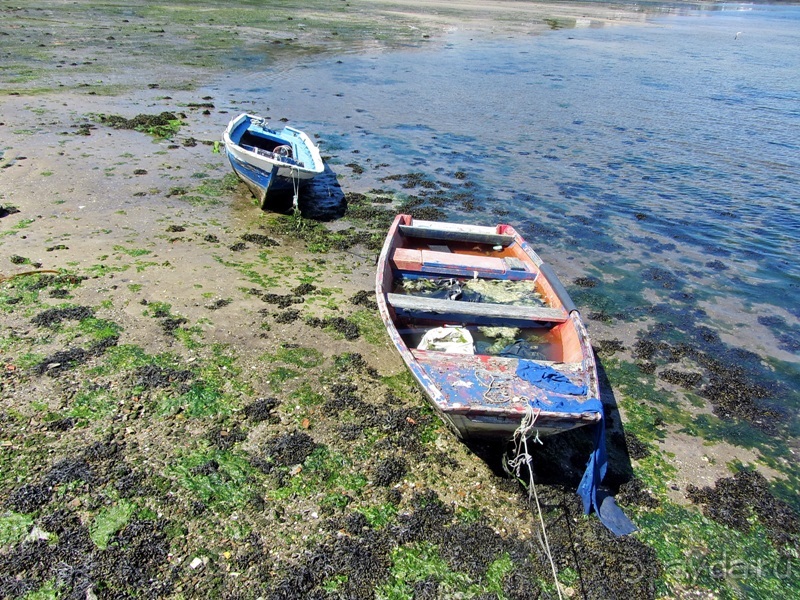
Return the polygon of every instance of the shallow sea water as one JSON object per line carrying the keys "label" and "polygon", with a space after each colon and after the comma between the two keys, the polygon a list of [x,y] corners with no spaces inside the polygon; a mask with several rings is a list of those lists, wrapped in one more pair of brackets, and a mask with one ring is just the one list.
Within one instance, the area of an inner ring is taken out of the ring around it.
{"label": "shallow sea water", "polygon": [[[613,308],[623,314],[637,311],[637,298],[671,304],[677,312],[699,312],[701,322],[738,340],[776,366],[776,377],[788,391],[781,401],[797,404],[800,381],[800,158],[800,6],[725,5],[706,11],[686,11],[649,18],[642,24],[564,29],[530,37],[474,37],[456,29],[428,47],[368,54],[350,54],[221,80],[209,89],[231,112],[242,109],[289,121],[321,136],[321,147],[346,190],[359,191],[387,187],[379,178],[394,174],[415,173],[446,179],[459,171],[467,173],[480,207],[478,214],[447,210],[449,220],[486,223],[505,221],[515,224],[570,285],[574,278],[589,275],[622,286]],[[366,172],[356,175],[345,165],[356,161]]]}

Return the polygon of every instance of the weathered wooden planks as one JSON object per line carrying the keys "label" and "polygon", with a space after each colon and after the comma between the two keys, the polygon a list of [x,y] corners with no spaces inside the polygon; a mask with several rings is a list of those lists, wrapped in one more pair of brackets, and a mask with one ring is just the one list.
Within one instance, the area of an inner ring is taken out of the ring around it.
{"label": "weathered wooden planks", "polygon": [[400,294],[389,293],[387,297],[387,302],[396,309],[422,314],[457,315],[468,317],[479,317],[493,319],[507,319],[550,322],[562,323],[568,319],[568,314],[565,310],[556,308],[512,305],[504,305],[488,303],[466,302],[451,300],[429,298]]}
{"label": "weathered wooden planks", "polygon": [[416,226],[400,225],[399,230],[405,237],[422,238],[443,241],[453,241],[488,244],[494,246],[501,246],[506,247],[512,244],[514,240],[513,236],[477,231],[472,231],[466,228],[456,229],[435,229],[431,227],[420,227]]}
{"label": "weathered wooden planks", "polygon": [[473,277],[474,276],[498,279],[508,279],[519,280],[536,278],[537,273],[532,267],[529,271],[524,262],[511,256],[506,258],[453,253],[421,249],[396,248],[391,255],[392,266],[398,270],[424,274]]}

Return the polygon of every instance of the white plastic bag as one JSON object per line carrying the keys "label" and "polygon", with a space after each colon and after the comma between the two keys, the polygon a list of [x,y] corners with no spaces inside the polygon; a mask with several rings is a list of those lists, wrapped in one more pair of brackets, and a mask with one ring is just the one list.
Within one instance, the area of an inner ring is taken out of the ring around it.
{"label": "white plastic bag", "polygon": [[466,328],[460,327],[439,327],[430,330],[424,335],[418,347],[421,350],[429,350],[459,354],[474,354],[473,339],[470,333]]}

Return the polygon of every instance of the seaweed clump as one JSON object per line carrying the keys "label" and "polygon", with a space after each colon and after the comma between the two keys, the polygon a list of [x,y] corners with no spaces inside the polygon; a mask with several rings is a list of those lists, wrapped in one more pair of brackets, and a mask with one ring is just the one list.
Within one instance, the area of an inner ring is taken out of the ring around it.
{"label": "seaweed clump", "polygon": [[0,206],[0,218],[3,218],[12,214],[20,213],[20,209],[10,205]]}
{"label": "seaweed clump", "polygon": [[130,119],[117,115],[99,115],[99,121],[104,124],[116,129],[123,129],[134,130],[146,133],[162,138],[169,138],[177,132],[181,124],[179,116],[171,112],[165,111],[155,115],[140,114]]}
{"label": "seaweed clump", "polygon": [[365,290],[360,290],[350,298],[350,301],[353,305],[360,306],[373,310],[377,310],[377,303],[374,292]]}
{"label": "seaweed clump", "polygon": [[573,280],[574,284],[580,287],[589,288],[593,288],[600,284],[600,280],[594,277],[585,276],[587,277],[580,277]]}
{"label": "seaweed clump", "polygon": [[371,410],[368,404],[363,401],[358,395],[357,386],[351,383],[336,383],[331,388],[331,397],[324,403],[324,410],[335,416],[345,409],[349,409],[357,413],[361,413],[367,415]]}
{"label": "seaweed clump", "polygon": [[385,487],[401,481],[408,471],[408,464],[406,460],[401,457],[396,457],[392,456],[379,462],[375,468],[375,472],[373,476],[373,481],[375,485]]}
{"label": "seaweed clump", "polygon": [[17,512],[32,513],[45,507],[58,489],[61,509],[44,513],[37,519],[35,531],[39,531],[39,535],[27,538],[0,554],[0,598],[19,597],[41,588],[48,580],[57,582],[59,597],[70,598],[94,597],[94,591],[116,589],[118,597],[161,597],[170,592],[172,584],[167,556],[171,546],[165,532],[167,521],[131,520],[118,531],[109,535],[108,543],[99,544],[90,534],[90,530],[71,509],[70,494],[76,497],[94,493],[111,479],[121,497],[150,492],[141,486],[143,476],[119,461],[124,445],[110,438],[89,445],[79,454],[58,460],[48,469],[39,482],[22,486],[12,493],[6,504]]}
{"label": "seaweed clump", "polygon": [[250,421],[257,422],[268,421],[271,423],[275,423],[279,422],[279,417],[274,413],[279,404],[278,398],[259,398],[244,408],[245,414]]}
{"label": "seaweed clump", "polygon": [[[780,413],[771,406],[779,395],[786,392],[776,383],[761,384],[760,381],[772,381],[773,377],[766,370],[759,356],[746,350],[726,346],[715,331],[707,327],[695,325],[691,316],[657,307],[677,322],[672,324],[662,323],[655,326],[647,334],[636,341],[632,353],[641,371],[650,374],[663,364],[691,363],[692,370],[678,370],[674,368],[662,368],[657,375],[664,381],[696,392],[712,405],[714,414],[723,419],[741,419],[767,432],[774,432],[782,421]],[[687,341],[670,343],[662,339],[665,335],[675,336],[676,330],[682,329]]]}
{"label": "seaweed clump", "polygon": [[615,497],[618,502],[624,506],[640,506],[650,508],[656,508],[661,502],[649,492],[645,487],[641,479],[634,477],[629,481],[621,485],[618,492]]}
{"label": "seaweed clump", "polygon": [[50,500],[55,486],[80,480],[89,483],[95,479],[94,474],[89,465],[84,459],[66,458],[53,465],[49,471],[39,483],[27,484],[21,486],[12,492],[7,501],[7,505],[16,511],[23,513],[33,512],[45,506]]}
{"label": "seaweed clump", "polygon": [[611,356],[617,352],[624,351],[625,347],[621,340],[616,339],[611,340],[599,340],[596,344],[596,349],[599,353],[607,356]]}
{"label": "seaweed clump", "polygon": [[635,433],[631,432],[626,432],[624,435],[627,449],[630,457],[637,461],[645,458],[651,454],[650,448],[645,443],[641,441]]}
{"label": "seaweed clump", "polygon": [[259,458],[255,459],[255,465],[268,473],[274,466],[286,467],[301,464],[312,454],[318,446],[311,436],[304,432],[296,431],[291,433],[276,437],[268,441],[263,453],[266,461]]}
{"label": "seaweed clump", "polygon": [[177,370],[169,368],[164,368],[154,365],[145,365],[136,369],[133,375],[135,386],[140,386],[146,388],[165,388],[177,383],[186,383],[193,377],[193,373],[189,370]]}
{"label": "seaweed clump", "polygon": [[37,510],[48,503],[52,495],[52,487],[47,484],[26,484],[18,488],[12,492],[6,504],[15,511],[22,513],[29,513]]}
{"label": "seaweed clump", "polygon": [[247,438],[247,434],[237,425],[230,427],[220,425],[215,427],[207,434],[207,438],[213,446],[221,450],[229,450],[237,443],[243,441]]}
{"label": "seaweed clump", "polygon": [[250,293],[258,297],[265,303],[276,305],[282,309],[288,308],[294,304],[300,304],[304,302],[301,294],[286,294],[284,295],[272,293],[266,293],[254,288],[249,291]]}
{"label": "seaweed clump", "polygon": [[753,513],[765,529],[769,537],[779,549],[787,550],[796,546],[800,539],[800,516],[788,504],[771,494],[767,480],[755,470],[742,469],[732,477],[717,480],[714,488],[707,487],[701,488],[691,485],[687,486],[687,496],[692,502],[703,505],[703,513],[713,520],[732,528],[746,532],[752,527],[749,519]]}
{"label": "seaweed clump", "polygon": [[329,328],[341,334],[346,340],[355,340],[360,336],[360,332],[358,325],[342,317],[327,317],[323,318],[309,317],[305,320],[309,326],[326,329]]}
{"label": "seaweed clump", "polygon": [[[618,597],[651,599],[656,597],[656,581],[663,570],[654,549],[632,536],[617,537],[608,530],[596,519],[580,519],[583,511],[581,499],[575,494],[546,489],[543,498],[540,494],[540,500],[548,504],[558,501],[557,497],[550,497],[556,494],[560,495],[560,507],[564,510],[551,513],[547,529],[553,557],[562,570],[568,566],[580,573],[580,592],[584,598],[601,600]],[[531,503],[530,510],[535,511],[535,506]],[[540,571],[542,578],[547,576]]]}
{"label": "seaweed clump", "polygon": [[274,319],[276,323],[287,324],[294,322],[300,318],[300,311],[293,309],[288,309],[275,315]]}
{"label": "seaweed clump", "polygon": [[678,371],[673,369],[664,369],[658,374],[663,380],[673,384],[678,385],[686,389],[691,389],[696,387],[702,380],[702,375],[699,373]]}
{"label": "seaweed clump", "polygon": [[317,288],[313,284],[307,283],[303,283],[293,288],[292,293],[296,296],[305,296],[314,292]]}
{"label": "seaweed clump", "polygon": [[63,351],[59,351],[47,357],[39,363],[33,368],[33,372],[38,375],[47,374],[51,376],[57,376],[65,371],[76,367],[86,362],[92,358],[101,355],[109,348],[115,346],[118,342],[120,336],[111,336],[94,344],[88,349],[79,348],[73,347]]}
{"label": "seaweed clump", "polygon": [[262,247],[272,247],[280,245],[277,241],[265,235],[261,234],[248,233],[241,236],[241,237],[245,242],[249,242],[253,243]]}
{"label": "seaweed clump", "polygon": [[179,329],[181,325],[188,323],[188,319],[184,317],[174,317],[170,316],[162,319],[161,324],[162,330],[165,334],[170,335],[174,335],[174,332]]}
{"label": "seaweed clump", "polygon": [[75,320],[79,321],[94,316],[94,309],[84,306],[78,306],[76,307],[54,308],[45,310],[32,318],[31,321],[34,325],[41,326],[53,327],[65,320]]}
{"label": "seaweed clump", "polygon": [[[348,353],[338,355],[334,357],[334,363],[337,369],[341,371],[351,371],[357,373],[363,373],[373,378],[378,378],[378,374],[377,370],[370,366],[360,353]],[[393,400],[396,397],[392,396]]]}

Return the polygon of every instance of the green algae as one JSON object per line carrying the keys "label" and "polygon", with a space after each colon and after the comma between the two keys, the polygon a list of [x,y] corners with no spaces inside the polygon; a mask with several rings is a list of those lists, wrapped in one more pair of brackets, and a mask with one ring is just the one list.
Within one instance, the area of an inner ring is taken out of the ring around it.
{"label": "green algae", "polygon": [[638,536],[655,550],[664,567],[659,586],[661,595],[678,593],[682,590],[707,590],[722,598],[764,598],[787,597],[800,585],[800,564],[796,557],[782,555],[769,541],[762,528],[755,523],[749,532],[740,532],[716,523],[693,510],[667,501],[654,510],[637,514],[635,520],[641,531]]}
{"label": "green algae", "polygon": [[277,392],[283,390],[285,385],[289,382],[297,380],[301,377],[301,373],[294,369],[282,366],[271,370],[265,374],[265,380],[273,391]]}
{"label": "green algae", "polygon": [[348,319],[354,323],[357,327],[361,338],[368,343],[374,345],[381,345],[387,340],[386,329],[379,315],[370,310],[357,310],[348,316]]}
{"label": "green algae", "polygon": [[211,448],[200,448],[177,456],[176,461],[169,470],[172,478],[191,495],[193,500],[198,501],[222,514],[230,514],[235,511],[247,507],[256,491],[256,483],[259,477],[258,472],[250,463],[246,456],[236,451]]}
{"label": "green algae", "polygon": [[[59,6],[57,19],[52,18],[51,3],[29,3],[22,7],[2,9],[17,26],[8,31],[8,41],[15,49],[12,60],[2,65],[4,85],[0,93],[59,91],[73,89],[98,95],[121,94],[138,84],[102,84],[103,75],[113,70],[134,69],[163,62],[165,56],[171,57],[172,64],[182,66],[185,72],[152,72],[152,86],[168,85],[173,88],[191,88],[199,74],[244,65],[262,66],[332,52],[351,51],[355,47],[387,46],[424,41],[427,27],[425,20],[395,13],[391,19],[384,19],[349,3],[333,4],[317,0],[301,3],[281,3],[263,11],[263,5],[243,0],[231,6],[206,1],[200,2],[181,0],[167,5],[138,2],[75,3]],[[59,84],[51,83],[54,65],[61,67]]]}
{"label": "green algae", "polygon": [[233,174],[228,173],[223,177],[218,179],[212,178],[205,178],[202,183],[193,190],[196,193],[209,198],[219,198],[229,194],[237,189],[239,182],[238,178]]}
{"label": "green algae", "polygon": [[[55,281],[51,274],[31,274],[20,277],[15,277],[4,282],[0,282],[0,310],[7,313],[12,313],[22,310],[29,312],[40,306],[40,295],[52,285]],[[64,284],[73,290],[78,285]]]}
{"label": "green algae", "polygon": [[114,396],[109,390],[92,386],[84,386],[70,401],[68,406],[65,412],[67,416],[75,418],[79,426],[92,421],[101,420],[116,410],[118,400]]}
{"label": "green algae", "polygon": [[378,588],[376,596],[381,599],[392,600],[407,599],[414,600],[413,588],[409,584],[431,578],[443,583],[448,590],[453,592],[467,586],[469,582],[465,575],[453,573],[445,561],[441,557],[435,544],[428,542],[421,543],[398,548],[392,552],[391,557],[392,565],[389,583]]}
{"label": "green algae", "polygon": [[60,586],[53,580],[48,580],[38,589],[28,593],[24,597],[25,600],[58,600],[61,596]]}
{"label": "green algae", "polygon": [[512,571],[514,566],[509,554],[504,553],[489,565],[487,572],[480,582],[475,582],[468,574],[453,570],[441,556],[437,545],[430,542],[421,542],[398,547],[390,555],[391,562],[389,582],[378,587],[376,591],[376,598],[383,600],[413,600],[416,596],[413,583],[432,580],[438,583],[438,593],[448,597],[471,598],[485,595],[505,600],[506,596],[503,591],[503,581],[506,575]]}
{"label": "green algae", "polygon": [[152,253],[151,250],[136,248],[127,248],[123,246],[119,245],[114,245],[113,248],[116,251],[127,255],[132,257],[136,257],[148,255]]}
{"label": "green algae", "polygon": [[232,410],[229,396],[216,386],[203,381],[195,381],[185,393],[178,396],[170,396],[162,400],[159,408],[160,414],[173,414],[177,412],[183,412],[189,417],[197,418],[229,414]]}
{"label": "green algae", "polygon": [[0,516],[0,546],[12,545],[22,540],[29,532],[33,523],[33,518],[25,514],[20,514],[12,511],[8,511]]}
{"label": "green algae", "polygon": [[96,342],[98,342],[114,338],[118,338],[123,329],[120,325],[110,320],[94,317],[88,317],[81,320],[78,325],[78,332]]}
{"label": "green algae", "polygon": [[653,510],[635,510],[634,520],[641,529],[640,538],[654,548],[665,567],[659,583],[662,593],[675,593],[680,590],[709,590],[723,598],[754,597],[775,597],[783,595],[797,583],[800,571],[790,558],[785,557],[769,542],[758,524],[754,524],[750,532],[739,532],[709,520],[691,509],[676,505],[667,498],[667,482],[674,480],[677,470],[664,453],[659,451],[657,441],[663,437],[665,428],[677,426],[679,431],[699,437],[706,445],[721,441],[760,451],[765,464],[789,476],[783,481],[773,482],[769,488],[778,497],[797,505],[797,494],[790,491],[798,480],[793,468],[780,459],[788,449],[780,439],[768,436],[746,423],[721,419],[705,413],[697,414],[682,407],[681,403],[656,387],[655,377],[641,372],[635,364],[608,359],[603,364],[609,379],[618,391],[617,400],[625,415],[625,429],[649,444],[650,453],[636,461],[634,472],[659,499],[659,506]]}
{"label": "green algae", "polygon": [[[727,417],[723,418],[696,409],[707,405],[708,401],[689,391],[677,393],[658,388],[656,376],[642,371],[638,364],[607,358],[602,362],[613,387],[621,392],[620,405],[626,413],[626,428],[644,440],[652,442],[663,436],[664,426],[700,438],[705,445],[722,442],[757,451],[760,457],[759,462],[782,474],[783,480],[772,483],[773,491],[800,511],[800,502],[796,494],[789,491],[791,483],[800,481],[800,467],[784,458],[791,453],[786,436],[765,431],[743,419]],[[661,345],[673,352],[688,348],[686,335],[682,331],[668,330]],[[790,410],[792,400],[790,394],[782,396],[790,402],[783,410]],[[787,426],[790,432],[795,421],[790,420]],[[701,327],[700,335],[707,335]]]}
{"label": "green algae", "polygon": [[[282,282],[282,277],[275,275],[271,275],[263,273],[256,269],[256,263],[250,262],[237,262],[215,255],[214,259],[221,264],[235,269],[244,276],[253,284],[258,286],[262,289],[271,289],[279,286]],[[267,262],[267,255],[265,254],[261,262]]]}
{"label": "green algae", "polygon": [[296,347],[283,345],[274,352],[263,355],[262,360],[269,362],[282,362],[304,368],[312,368],[318,366],[324,362],[324,357],[320,351],[314,348]]}
{"label": "green algae", "polygon": [[21,231],[27,228],[37,220],[34,219],[22,219],[17,223],[4,231],[0,232],[0,238],[5,236],[16,235]]}
{"label": "green algae", "polygon": [[365,516],[369,525],[374,528],[380,528],[394,521],[398,513],[399,509],[395,504],[389,503],[385,503],[372,506],[365,506],[357,510]]}
{"label": "green algae", "polygon": [[100,122],[116,129],[129,129],[141,132],[150,135],[158,140],[166,139],[170,139],[176,135],[184,122],[174,114],[169,112],[163,112],[157,115],[149,115],[141,114],[129,119],[116,115],[95,115],[95,118]]}
{"label": "green algae", "polygon": [[[657,442],[665,437],[667,427],[701,439],[703,444],[725,442],[740,447],[758,451],[762,463],[779,472],[786,478],[773,484],[774,492],[797,508],[800,508],[797,496],[788,492],[787,483],[800,481],[800,469],[784,459],[791,452],[786,441],[781,437],[769,435],[747,423],[739,420],[723,419],[705,412],[698,413],[682,404],[675,394],[658,389],[655,377],[642,372],[636,364],[607,358],[603,363],[604,369],[615,390],[620,391],[617,400],[625,415],[625,429],[647,443],[651,449],[657,447]],[[663,484],[673,472],[656,453],[640,462],[648,469],[642,474],[648,485],[663,488]]]}
{"label": "green algae", "polygon": [[136,508],[134,504],[123,499],[115,502],[109,507],[102,509],[95,517],[90,527],[90,537],[96,546],[102,550],[106,549],[113,535],[122,529],[129,521],[133,515]]}
{"label": "green algae", "polygon": [[[639,405],[636,398],[620,400],[620,404],[625,404],[632,414],[636,414],[634,427],[644,430],[648,425],[652,425],[652,429],[657,432],[662,427],[664,423],[685,423],[685,432],[693,434],[710,435],[709,439],[713,439],[713,432],[719,432],[721,441],[726,436],[736,435],[735,432],[724,432],[723,428],[733,426],[715,417],[710,417],[704,421],[705,415],[694,417],[682,409],[680,403],[667,401],[663,407],[659,405],[658,392],[655,388],[655,380],[647,377],[633,365],[629,374],[617,375],[623,379],[630,374],[630,379],[626,380],[627,391],[632,396],[639,391],[643,392],[641,396],[645,401]],[[324,398],[309,386],[302,385],[293,390],[283,390],[291,400],[300,399],[309,406],[315,406],[324,402]],[[129,364],[144,363],[156,360],[157,358],[138,353],[142,350],[122,349],[118,352],[115,347],[108,352],[120,359],[120,363],[125,362]],[[666,459],[657,457],[652,464],[645,462],[642,467],[652,473],[651,480],[659,476],[669,476],[661,463]],[[349,497],[345,494],[335,492],[326,494],[325,498],[331,498],[326,503],[341,508],[345,507]],[[418,400],[418,393],[406,390],[405,382],[391,379],[391,383],[387,384]],[[347,580],[346,576],[333,577],[332,589],[341,589]],[[355,319],[363,337],[372,343],[379,343],[368,339],[368,335],[365,331],[365,323],[371,320],[369,314],[363,323]],[[376,317],[372,315],[371,319],[376,325],[376,340],[381,341],[385,336]],[[574,578],[574,574],[566,570],[561,572],[561,581],[570,585]],[[295,363],[290,360],[284,360],[289,364],[304,368],[302,364],[303,359],[301,355]],[[648,447],[654,447],[660,435],[656,433],[648,442]],[[192,347],[201,348],[199,341],[199,333],[192,338]],[[618,308],[612,305],[605,305],[600,308],[611,313]],[[651,385],[655,391],[651,394],[646,390],[639,390],[640,385],[643,389]],[[388,522],[392,518],[391,509],[387,508],[386,517]],[[468,595],[472,593],[473,588],[467,587],[462,593]],[[320,247],[332,248],[327,239]],[[498,563],[498,572],[503,572],[502,563]],[[343,243],[347,238],[336,239],[336,243]],[[213,530],[209,530],[210,537],[214,535]],[[787,491],[791,489],[791,484],[787,484]],[[235,537],[242,535],[242,531],[237,533]],[[232,404],[239,400],[231,399]],[[380,512],[378,508],[371,512]],[[222,389],[216,384],[216,389]],[[179,336],[185,334],[178,332]],[[127,352],[127,357],[122,359]],[[659,474],[658,469],[663,469]],[[403,594],[407,591],[404,587]],[[498,591],[498,596],[502,597]]]}
{"label": "green algae", "polygon": [[87,271],[92,277],[103,278],[112,273],[119,273],[127,271],[132,265],[122,265],[118,266],[105,264],[97,264],[89,267]]}
{"label": "green algae", "polygon": [[[367,480],[364,475],[352,470],[353,465],[350,459],[343,454],[335,451],[325,446],[318,446],[302,464],[302,468],[289,478],[282,487],[278,487],[267,492],[268,497],[275,500],[279,500],[294,497],[309,497],[323,491],[329,494],[335,493],[360,495],[360,492],[367,486]],[[287,473],[291,471],[291,467],[276,467],[280,472]]]}
{"label": "green algae", "polygon": [[147,303],[145,308],[141,314],[155,318],[162,318],[170,316],[172,307],[171,304],[161,301],[153,301]]}
{"label": "green algae", "polygon": [[295,401],[301,406],[308,407],[321,405],[325,401],[325,397],[316,388],[306,381],[303,381],[299,386],[289,392],[288,397],[289,398]]}

